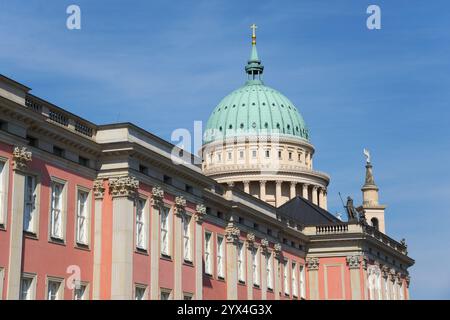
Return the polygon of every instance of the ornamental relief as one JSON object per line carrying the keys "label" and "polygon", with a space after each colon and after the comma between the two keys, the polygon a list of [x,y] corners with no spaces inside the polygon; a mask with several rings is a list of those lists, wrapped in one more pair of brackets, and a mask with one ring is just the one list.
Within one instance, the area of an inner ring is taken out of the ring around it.
{"label": "ornamental relief", "polygon": [[360,256],[358,255],[354,255],[350,256],[347,256],[346,259],[347,265],[348,265],[350,269],[359,269],[360,265]]}
{"label": "ornamental relief", "polygon": [[153,186],[152,191],[151,205],[154,207],[161,207],[163,204],[164,194],[164,190],[159,186]]}
{"label": "ornamental relief", "polygon": [[177,196],[175,199],[174,213],[178,215],[180,215],[184,213],[185,209],[187,203],[185,198],[182,196]]}
{"label": "ornamental relief", "polygon": [[312,258],[307,258],[306,261],[306,268],[311,271],[314,270],[318,270],[319,268],[319,258],[315,258],[316,257]]}
{"label": "ornamental relief", "polygon": [[239,238],[240,234],[240,230],[239,228],[235,226],[233,222],[229,222],[225,230],[226,237],[226,241],[230,243],[236,243]]}
{"label": "ornamental relief", "polygon": [[110,194],[114,197],[134,197],[139,187],[139,181],[133,176],[124,176],[116,178],[109,178],[109,186]]}
{"label": "ornamental relief", "polygon": [[101,179],[96,179],[95,181],[94,179],[94,184],[93,188],[94,196],[95,199],[103,199],[105,191],[105,188],[103,184],[103,180]]}
{"label": "ornamental relief", "polygon": [[206,207],[202,204],[197,204],[196,206],[196,210],[194,214],[194,218],[196,222],[197,222],[201,223],[206,215]]}
{"label": "ornamental relief", "polygon": [[247,233],[247,247],[249,248],[253,248],[255,246],[255,242],[256,238],[254,233]]}
{"label": "ornamental relief", "polygon": [[25,147],[21,147],[15,146],[13,152],[13,170],[22,170],[26,168],[28,164],[28,163],[32,161],[32,152],[30,151]]}

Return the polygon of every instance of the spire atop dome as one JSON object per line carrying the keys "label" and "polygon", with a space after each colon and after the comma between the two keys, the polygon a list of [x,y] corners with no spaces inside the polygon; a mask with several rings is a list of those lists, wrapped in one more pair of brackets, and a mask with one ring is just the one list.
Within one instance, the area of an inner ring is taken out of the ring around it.
{"label": "spire atop dome", "polygon": [[250,58],[248,61],[247,65],[245,66],[245,70],[248,75],[248,79],[252,81],[256,81],[260,83],[261,81],[261,75],[263,72],[264,67],[261,63],[261,60],[259,59],[256,47],[256,30],[258,27],[254,24],[253,23],[250,27],[252,30],[252,48]]}

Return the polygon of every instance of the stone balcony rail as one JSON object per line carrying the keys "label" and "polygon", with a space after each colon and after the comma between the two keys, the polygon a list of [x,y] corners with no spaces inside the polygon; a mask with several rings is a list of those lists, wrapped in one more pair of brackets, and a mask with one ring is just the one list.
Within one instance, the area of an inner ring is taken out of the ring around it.
{"label": "stone balcony rail", "polygon": [[87,122],[80,119],[67,112],[65,112],[61,109],[43,101],[30,95],[27,95],[25,101],[25,106],[30,109],[46,117],[49,122],[55,123],[64,127],[76,133],[92,139],[95,135],[96,132],[95,127]]}
{"label": "stone balcony rail", "polygon": [[342,222],[344,223],[330,224],[324,225],[308,226],[304,228],[304,234],[312,236],[316,236],[336,234],[359,233],[373,238],[380,242],[405,255],[407,255],[407,246],[393,239],[369,225],[364,225],[357,223],[350,223]]}

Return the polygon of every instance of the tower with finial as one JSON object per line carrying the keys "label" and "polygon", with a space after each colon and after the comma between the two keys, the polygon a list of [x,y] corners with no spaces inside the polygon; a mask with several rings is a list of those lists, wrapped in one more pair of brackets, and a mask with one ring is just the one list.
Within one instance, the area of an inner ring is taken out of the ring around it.
{"label": "tower with finial", "polygon": [[384,213],[386,206],[379,204],[379,195],[378,193],[379,189],[375,182],[373,174],[373,165],[372,167],[370,152],[366,149],[364,149],[363,152],[366,157],[366,166],[365,182],[361,189],[363,201],[362,208],[364,210],[367,221],[371,225],[380,231],[385,233],[385,224]]}
{"label": "tower with finial", "polygon": [[256,30],[258,27],[254,24],[253,23],[250,27],[252,30],[252,48],[250,57],[246,66],[245,65],[245,70],[248,76],[248,80],[251,81],[261,82],[261,78],[264,68],[258,55],[256,47]]}

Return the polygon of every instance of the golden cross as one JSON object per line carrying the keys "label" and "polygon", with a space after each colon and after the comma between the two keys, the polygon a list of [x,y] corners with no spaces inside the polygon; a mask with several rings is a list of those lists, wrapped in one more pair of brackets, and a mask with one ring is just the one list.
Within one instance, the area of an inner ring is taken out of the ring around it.
{"label": "golden cross", "polygon": [[256,32],[257,26],[253,23],[250,27],[252,30],[252,44],[256,44]]}

